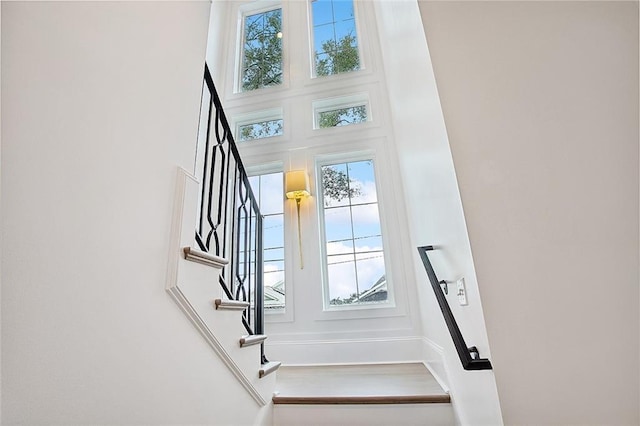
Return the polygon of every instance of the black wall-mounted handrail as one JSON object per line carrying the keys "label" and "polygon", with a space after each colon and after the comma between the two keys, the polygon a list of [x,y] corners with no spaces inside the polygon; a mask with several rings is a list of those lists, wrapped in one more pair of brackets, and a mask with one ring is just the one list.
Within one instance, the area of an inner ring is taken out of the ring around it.
{"label": "black wall-mounted handrail", "polygon": [[488,370],[492,369],[491,362],[487,359],[480,359],[478,351],[476,347],[467,347],[467,346],[449,306],[433,267],[426,252],[434,250],[434,246],[421,246],[418,250],[437,300],[456,349],[463,367],[466,370]]}

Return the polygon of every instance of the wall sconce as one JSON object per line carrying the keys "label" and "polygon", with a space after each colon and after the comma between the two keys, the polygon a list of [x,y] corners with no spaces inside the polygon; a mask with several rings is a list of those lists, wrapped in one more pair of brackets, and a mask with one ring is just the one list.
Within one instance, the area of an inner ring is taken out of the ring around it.
{"label": "wall sconce", "polygon": [[285,191],[287,199],[295,199],[297,210],[297,218],[299,243],[300,261],[300,268],[303,269],[303,261],[302,244],[300,220],[300,203],[302,199],[310,196],[309,183],[308,176],[305,170],[294,170],[285,173]]}

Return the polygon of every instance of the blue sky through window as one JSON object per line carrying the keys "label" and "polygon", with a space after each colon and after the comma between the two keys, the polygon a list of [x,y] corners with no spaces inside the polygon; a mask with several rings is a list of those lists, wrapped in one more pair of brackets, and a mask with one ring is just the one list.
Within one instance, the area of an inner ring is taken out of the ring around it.
{"label": "blue sky through window", "polygon": [[329,182],[323,176],[343,176],[348,188],[342,191],[347,194],[344,198],[329,195],[325,187],[323,190],[324,206],[325,240],[327,260],[329,303],[333,305],[358,303],[358,297],[385,277],[384,257],[373,164],[373,161],[358,161],[339,164],[322,166],[323,181],[327,187]]}
{"label": "blue sky through window", "polygon": [[359,64],[355,18],[352,0],[313,0],[312,5],[312,13],[314,48],[316,72],[319,75],[326,75],[355,70],[359,68]]}

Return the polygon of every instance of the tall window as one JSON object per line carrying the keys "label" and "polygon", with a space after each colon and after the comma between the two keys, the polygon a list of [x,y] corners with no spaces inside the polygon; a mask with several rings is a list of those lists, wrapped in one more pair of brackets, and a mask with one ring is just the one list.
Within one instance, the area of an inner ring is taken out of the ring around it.
{"label": "tall window", "polygon": [[272,173],[257,175],[249,177],[251,187],[258,200],[260,211],[263,216],[263,263],[265,294],[265,308],[267,312],[285,309],[285,271],[284,248],[284,231],[283,172]]}
{"label": "tall window", "polygon": [[317,77],[358,70],[360,66],[353,0],[312,0],[312,17],[315,64],[315,70]]}
{"label": "tall window", "polygon": [[359,161],[322,165],[320,170],[322,187],[322,213],[324,225],[324,235],[326,274],[325,283],[329,306],[381,303],[387,301],[387,287],[383,247],[374,173],[374,165],[372,160]]}
{"label": "tall window", "polygon": [[274,9],[269,11],[244,16],[243,23],[243,39],[241,87],[243,91],[247,91],[282,84],[282,9]]}

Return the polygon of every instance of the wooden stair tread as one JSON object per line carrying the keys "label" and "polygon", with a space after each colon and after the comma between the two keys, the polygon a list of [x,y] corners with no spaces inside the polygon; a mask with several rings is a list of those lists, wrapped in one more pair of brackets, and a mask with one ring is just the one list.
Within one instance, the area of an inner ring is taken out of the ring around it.
{"label": "wooden stair tread", "polygon": [[263,342],[267,339],[267,335],[263,335],[259,334],[261,335],[247,335],[239,339],[240,347],[245,347],[262,343]]}
{"label": "wooden stair tread", "polygon": [[272,361],[264,364],[262,364],[261,368],[259,371],[259,377],[261,378],[274,372],[280,368],[281,364],[281,362],[276,361]]}
{"label": "wooden stair tread", "polygon": [[340,405],[389,404],[413,404],[436,403],[450,403],[450,399],[449,395],[388,395],[350,396],[282,396],[275,394],[272,399],[274,404],[303,405]]}
{"label": "wooden stair tread", "polygon": [[325,404],[406,404],[429,403],[450,403],[450,396],[440,386],[422,363],[404,363],[398,364],[349,365],[308,366],[286,366],[281,368],[278,374],[277,391],[273,398],[274,404],[306,404],[310,405]]}
{"label": "wooden stair tread", "polygon": [[215,299],[214,304],[216,309],[225,310],[244,310],[246,309],[251,305],[247,302],[231,300]]}

